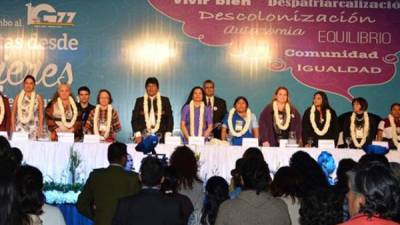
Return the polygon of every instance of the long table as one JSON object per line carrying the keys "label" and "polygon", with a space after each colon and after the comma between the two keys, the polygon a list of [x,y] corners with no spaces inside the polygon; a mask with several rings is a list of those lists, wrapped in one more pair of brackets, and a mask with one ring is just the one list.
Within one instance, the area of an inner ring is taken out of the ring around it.
{"label": "long table", "polygon": [[[46,181],[53,181],[59,183],[66,183],[70,182],[69,170],[70,156],[71,149],[76,152],[81,162],[76,171],[76,180],[82,182],[86,180],[92,170],[96,168],[108,167],[107,154],[108,143],[61,143],[55,142],[21,141],[23,142],[12,141],[10,145],[20,148],[24,156],[24,161],[29,164],[39,168],[43,173]],[[199,163],[200,167],[199,172],[200,177],[205,180],[214,175],[219,175],[228,180],[231,178],[230,171],[235,167],[235,161],[242,156],[246,148],[238,146],[229,146],[206,145],[202,146],[188,146],[200,156]],[[279,167],[288,165],[291,155],[297,151],[302,150],[308,152],[313,158],[317,159],[318,155],[323,151],[327,151],[331,153],[335,159],[336,165],[342,158],[351,158],[357,161],[364,153],[362,150],[346,149],[328,149],[306,148],[276,148],[272,147],[266,148],[260,148],[272,172],[276,171]],[[135,144],[128,144],[128,152],[133,156],[134,166],[137,171],[140,167],[141,160],[146,156],[134,150]],[[172,153],[176,146],[159,144],[156,149],[157,153],[165,154],[168,158]],[[390,151],[387,155],[389,161],[400,162],[400,153],[397,151]]]}

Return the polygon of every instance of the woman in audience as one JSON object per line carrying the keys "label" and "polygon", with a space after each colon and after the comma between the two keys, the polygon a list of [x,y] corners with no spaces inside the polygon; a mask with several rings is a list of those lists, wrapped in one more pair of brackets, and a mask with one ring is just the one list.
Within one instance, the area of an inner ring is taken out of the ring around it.
{"label": "woman in audience", "polygon": [[325,175],[323,171],[317,162],[307,153],[303,151],[298,151],[291,156],[290,161],[290,167],[299,172],[302,177],[302,183],[300,186],[302,192],[306,195],[310,192],[315,189],[319,189],[328,187],[328,182]]}
{"label": "woman in audience", "polygon": [[237,197],[240,193],[242,190],[241,171],[240,173],[244,158],[240,158],[236,160],[235,167],[232,171],[231,169],[231,177],[232,175],[230,186],[230,198],[233,199]]}
{"label": "woman in audience", "polygon": [[71,92],[70,85],[66,84],[59,84],[58,89],[53,98],[49,103],[46,108],[46,121],[48,128],[50,132],[50,137],[52,141],[56,141],[58,139],[57,132],[70,132],[75,134],[75,138],[79,138],[79,129],[81,129],[81,124],[80,113],[79,113],[74,99]]}
{"label": "woman in audience", "polygon": [[321,91],[319,91],[314,94],[313,98],[313,102],[311,106],[304,112],[302,125],[303,133],[303,143],[308,147],[318,147],[318,140],[323,139],[330,139],[335,141],[336,143],[338,135],[337,131],[338,129],[338,125],[336,113],[331,107],[328,100],[326,93]]}
{"label": "woman in audience", "polygon": [[187,224],[190,216],[194,210],[193,205],[189,198],[186,196],[179,193],[178,192],[178,180],[177,173],[176,169],[171,166],[169,166],[164,169],[164,179],[161,185],[161,192],[174,199],[179,202],[182,211],[181,213],[183,216],[184,224]]}
{"label": "woman in audience", "polygon": [[299,219],[300,217],[299,212],[301,199],[303,196],[300,186],[302,183],[302,177],[299,172],[294,169],[290,167],[285,166],[278,169],[271,184],[271,194],[275,197],[280,197],[287,205],[292,225],[299,225]]}
{"label": "woman in audience", "polygon": [[290,225],[291,223],[287,207],[281,199],[273,197],[267,190],[271,181],[270,172],[267,163],[261,159],[244,159],[241,172],[243,183],[243,190],[236,199],[225,201],[220,205],[215,225],[240,225],[244,224],[249,225],[261,224]]}
{"label": "woman in audience", "polygon": [[288,139],[291,132],[294,136],[290,138],[296,138],[297,143],[301,145],[301,136],[302,132],[301,123],[301,117],[296,108],[291,104],[289,96],[289,90],[285,87],[278,87],[273,98],[272,102],[264,108],[260,115],[259,125],[260,135],[259,139],[261,145],[266,147],[273,146],[279,146],[279,139]]}
{"label": "woman in audience", "polygon": [[368,112],[368,102],[363,98],[354,98],[352,101],[352,105],[353,111],[345,114],[341,116],[344,120],[342,125],[343,135],[343,139],[346,143],[347,147],[361,149],[368,145],[372,144],[372,141],[376,139],[378,124],[380,120],[380,117]]}
{"label": "woman in audience", "polygon": [[108,142],[114,142],[116,139],[116,135],[121,129],[121,125],[117,111],[111,105],[113,101],[111,94],[108,90],[104,89],[99,91],[97,98],[97,104],[95,108],[90,113],[86,122],[84,129],[86,134],[93,134],[100,135],[101,140]]}
{"label": "woman in audience", "polygon": [[378,163],[371,163],[361,166],[352,171],[348,172],[349,180],[349,190],[347,194],[347,198],[349,203],[349,210],[351,219],[342,225],[356,225],[361,224],[366,225],[370,224],[383,225],[397,225],[399,224],[393,221],[399,221],[400,199],[399,183],[392,174],[389,168]]}
{"label": "woman in audience", "polygon": [[201,213],[201,209],[203,202],[204,197],[203,188],[203,184],[197,173],[198,171],[198,166],[194,152],[190,148],[186,146],[178,146],[172,154],[170,158],[170,166],[176,170],[178,179],[178,192],[188,197],[191,201],[194,207],[194,213],[197,219],[200,218]]}
{"label": "woman in audience", "polygon": [[214,225],[218,212],[219,207],[225,200],[229,199],[229,190],[228,183],[221,177],[217,176],[213,176],[207,181],[206,188],[206,194],[201,217],[200,223],[193,223],[193,221],[189,221],[189,225],[194,225],[198,224],[205,225]]}
{"label": "woman in audience", "polygon": [[339,163],[336,172],[336,183],[334,187],[336,192],[339,196],[339,200],[342,201],[343,217],[343,221],[345,221],[349,219],[348,204],[347,200],[345,196],[348,191],[348,178],[346,174],[346,173],[354,168],[357,164],[354,160],[350,159],[341,159]]}
{"label": "woman in audience", "polygon": [[392,149],[399,149],[400,147],[399,143],[400,141],[400,103],[394,103],[391,107],[391,111],[387,118],[386,118],[379,123],[378,129],[377,140],[380,141],[385,141],[389,143],[389,148]]}
{"label": "woman in audience", "polygon": [[184,139],[187,142],[190,136],[195,136],[208,138],[212,130],[213,126],[212,115],[212,109],[206,106],[206,99],[204,91],[201,87],[194,87],[191,91],[189,96],[187,100],[182,109],[180,128]]}
{"label": "woman in audience", "polygon": [[242,145],[242,138],[259,138],[258,122],[255,115],[251,111],[249,107],[248,101],[244,96],[240,96],[235,99],[234,103],[234,107],[230,111],[224,118],[221,133],[221,140],[227,140],[228,136],[232,137],[230,141],[232,145]]}
{"label": "woman in audience", "polygon": [[12,113],[12,127],[13,131],[22,132],[28,133],[30,139],[36,139],[42,137],[43,129],[44,106],[43,99],[40,95],[37,94],[35,90],[36,82],[35,78],[31,75],[27,75],[23,81],[23,88],[19,94],[15,96]]}

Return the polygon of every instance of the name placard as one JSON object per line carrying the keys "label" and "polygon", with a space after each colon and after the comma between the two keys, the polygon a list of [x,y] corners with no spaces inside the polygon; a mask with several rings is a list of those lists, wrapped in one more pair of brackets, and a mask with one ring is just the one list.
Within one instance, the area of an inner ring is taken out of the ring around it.
{"label": "name placard", "polygon": [[385,147],[385,148],[389,148],[389,143],[384,141],[373,141],[372,144],[375,145]]}
{"label": "name placard", "polygon": [[182,144],[181,137],[175,136],[168,136],[170,137],[165,137],[165,144],[172,145],[180,145]]}
{"label": "name placard", "polygon": [[257,138],[243,138],[242,141],[242,146],[249,147],[259,147],[259,143]]}
{"label": "name placard", "polygon": [[28,133],[24,132],[13,132],[12,135],[12,140],[15,141],[25,141],[29,140],[29,136]]}
{"label": "name placard", "polygon": [[83,142],[86,143],[100,143],[100,139],[101,140],[99,135],[89,135],[85,134],[84,137]]}
{"label": "name placard", "polygon": [[58,138],[58,142],[65,143],[73,143],[74,141],[74,133],[70,132],[58,132],[57,134]]}
{"label": "name placard", "polygon": [[330,139],[326,139],[324,140],[318,140],[318,148],[324,148],[333,149],[335,148],[335,144],[334,140]]}
{"label": "name placard", "polygon": [[280,139],[279,142],[279,147],[283,147],[283,148],[287,147],[288,141],[288,139]]}
{"label": "name placard", "polygon": [[188,142],[189,140],[189,145],[193,145],[202,146],[205,144],[205,138],[203,137],[198,137],[190,136]]}

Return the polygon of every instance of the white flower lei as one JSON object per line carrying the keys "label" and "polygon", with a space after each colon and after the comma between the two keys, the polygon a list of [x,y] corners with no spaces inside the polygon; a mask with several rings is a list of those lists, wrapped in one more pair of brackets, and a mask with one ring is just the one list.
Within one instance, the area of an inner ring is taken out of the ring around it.
{"label": "white flower lei", "polygon": [[330,127],[331,118],[331,114],[329,109],[326,109],[326,120],[324,126],[322,130],[319,130],[319,129],[315,121],[315,113],[316,109],[315,105],[313,105],[311,106],[310,115],[310,120],[312,127],[314,131],[318,136],[322,136],[326,134],[328,131]]}
{"label": "white flower lei", "polygon": [[23,89],[18,96],[18,100],[17,105],[18,111],[17,115],[18,117],[18,121],[24,124],[26,124],[33,120],[34,110],[34,106],[36,97],[36,93],[34,90],[31,94],[31,99],[30,97],[29,103],[28,116],[26,117],[23,116],[22,109],[22,103],[24,99],[25,95],[25,91]]}
{"label": "white flower lei", "polygon": [[[107,110],[107,114],[106,129],[104,134],[102,137],[106,138],[109,137],[110,130],[111,126],[112,118],[112,106],[109,104],[108,103]],[[95,111],[94,114],[93,128],[94,134],[99,135],[100,135],[99,130],[99,124],[98,124],[100,112],[100,105],[96,105]]]}
{"label": "white flower lei", "polygon": [[280,130],[287,130],[289,127],[290,122],[291,118],[290,106],[287,102],[285,105],[285,113],[286,111],[285,119],[285,123],[283,126],[280,122],[279,117],[279,111],[278,106],[276,101],[274,101],[273,104],[273,108],[275,120],[275,123]]}
{"label": "white flower lei", "polygon": [[389,114],[389,118],[391,129],[392,134],[392,138],[393,142],[397,149],[398,147],[399,149],[399,142],[398,138],[399,138],[397,134],[397,128],[395,123],[394,118],[391,114]]}
{"label": "white flower lei", "polygon": [[353,112],[351,116],[350,127],[350,131],[352,140],[355,147],[360,148],[365,144],[367,137],[369,133],[369,117],[367,112],[366,111],[363,113],[364,121],[363,132],[363,136],[360,142],[359,143],[356,137],[355,130],[356,130],[355,123],[356,114]]}
{"label": "white flower lei", "polygon": [[0,94],[0,123],[1,125],[4,119],[5,113],[5,108],[3,98]]}
{"label": "white flower lei", "polygon": [[64,126],[68,128],[69,128],[73,127],[75,123],[77,118],[78,112],[76,105],[72,97],[69,97],[69,102],[72,108],[73,112],[73,117],[70,122],[67,122],[66,117],[66,116],[63,104],[60,97],[57,98],[57,103],[60,110],[61,116],[61,121]]}
{"label": "white flower lei", "polygon": [[[202,136],[203,130],[205,105],[204,102],[201,102],[200,107],[199,121],[198,134],[199,137]],[[189,105],[190,115],[190,136],[194,136],[195,135],[194,128],[195,125],[194,120],[194,104],[193,100],[192,100]]]}
{"label": "white flower lei", "polygon": [[161,122],[162,106],[162,102],[161,97],[159,91],[156,96],[157,102],[157,116],[156,123],[154,128],[152,128],[149,120],[148,103],[148,99],[149,97],[146,92],[144,95],[144,99],[143,104],[144,114],[146,127],[148,132],[152,133],[156,133],[159,130]]}
{"label": "white flower lei", "polygon": [[249,108],[247,109],[245,121],[245,125],[241,131],[240,132],[236,132],[233,125],[232,120],[233,120],[233,116],[236,110],[234,109],[236,108],[232,108],[229,113],[228,118],[228,125],[230,129],[229,132],[233,135],[231,136],[239,137],[243,136],[249,129],[250,128],[251,118],[251,112]]}

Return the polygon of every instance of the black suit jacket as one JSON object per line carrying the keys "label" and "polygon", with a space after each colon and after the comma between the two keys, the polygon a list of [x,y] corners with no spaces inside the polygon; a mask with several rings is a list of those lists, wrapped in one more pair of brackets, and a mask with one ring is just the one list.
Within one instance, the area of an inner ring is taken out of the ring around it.
{"label": "black suit jacket", "polygon": [[[162,111],[160,128],[159,128],[158,132],[162,133],[162,138],[164,138],[164,134],[167,132],[172,132],[173,130],[173,116],[170,102],[168,98],[163,96],[161,97],[162,101]],[[134,108],[132,112],[131,126],[132,126],[133,133],[140,132],[141,132],[146,129],[145,119],[144,115],[144,111],[143,107],[144,97],[140,97],[136,99],[136,100]],[[155,113],[156,118],[157,120],[157,105],[156,100],[153,100],[153,105]],[[148,104],[149,106],[149,111],[150,113],[151,102],[150,104],[150,100]]]}
{"label": "black suit jacket", "polygon": [[163,194],[159,190],[151,189],[143,189],[137,194],[129,197],[123,198],[119,201],[115,215],[114,214],[112,225],[179,225],[184,223],[179,202]]}
{"label": "black suit jacket", "polygon": [[213,122],[214,126],[213,133],[214,137],[220,139],[221,137],[221,126],[215,127],[218,123],[222,124],[224,118],[227,113],[227,109],[225,100],[216,96],[214,96],[214,105],[212,110],[213,112]]}

